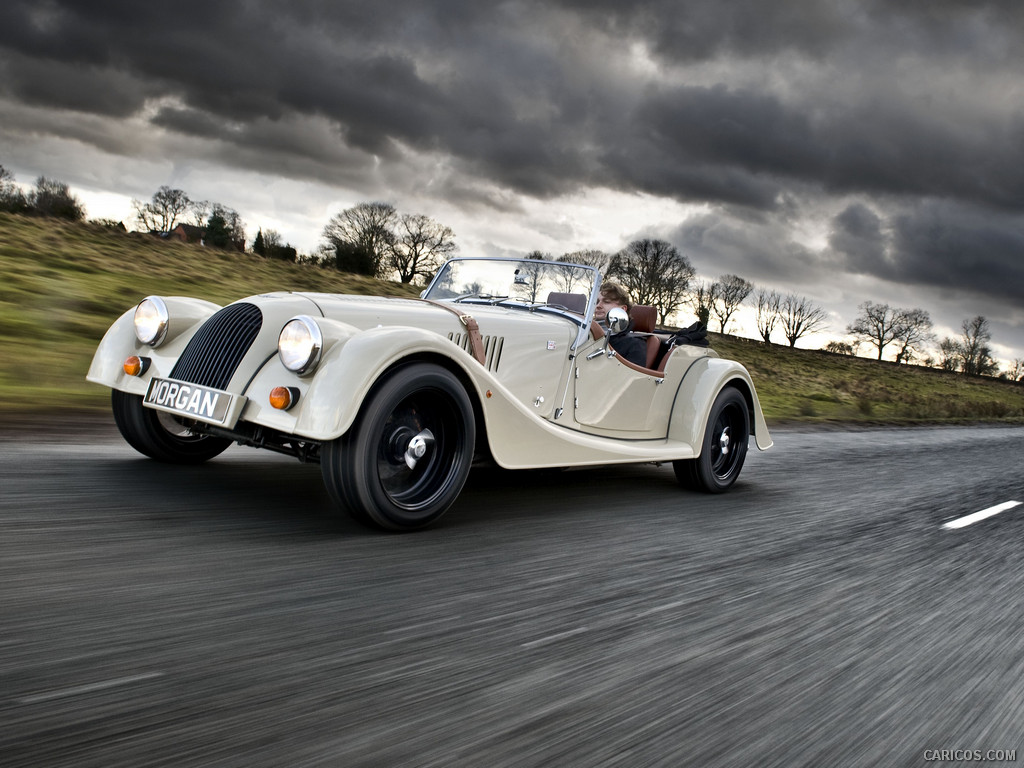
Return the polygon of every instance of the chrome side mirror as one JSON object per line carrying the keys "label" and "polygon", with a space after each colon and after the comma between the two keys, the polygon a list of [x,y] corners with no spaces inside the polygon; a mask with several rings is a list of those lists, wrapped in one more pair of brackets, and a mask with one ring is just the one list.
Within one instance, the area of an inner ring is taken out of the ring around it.
{"label": "chrome side mirror", "polygon": [[629,323],[629,317],[627,311],[619,307],[615,307],[607,312],[607,322],[610,335],[615,335],[623,332],[627,330]]}
{"label": "chrome side mirror", "polygon": [[615,353],[610,344],[611,336],[621,333],[627,330],[629,323],[629,318],[627,312],[619,306],[607,311],[606,322],[608,329],[605,336],[602,351],[607,353],[608,357],[612,357]]}

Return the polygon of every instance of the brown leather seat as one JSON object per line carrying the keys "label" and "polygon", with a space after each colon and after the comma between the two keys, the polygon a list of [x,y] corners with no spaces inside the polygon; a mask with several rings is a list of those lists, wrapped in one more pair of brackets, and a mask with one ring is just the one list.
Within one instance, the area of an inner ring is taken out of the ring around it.
{"label": "brown leather seat", "polygon": [[549,292],[546,303],[561,306],[572,312],[583,315],[586,311],[587,298],[584,294],[557,292]]}
{"label": "brown leather seat", "polygon": [[648,305],[632,305],[629,311],[629,315],[633,323],[633,329],[634,333],[651,334],[647,338],[647,347],[646,368],[653,368],[661,349],[662,342],[657,336],[653,335],[657,320],[657,311],[655,307]]}

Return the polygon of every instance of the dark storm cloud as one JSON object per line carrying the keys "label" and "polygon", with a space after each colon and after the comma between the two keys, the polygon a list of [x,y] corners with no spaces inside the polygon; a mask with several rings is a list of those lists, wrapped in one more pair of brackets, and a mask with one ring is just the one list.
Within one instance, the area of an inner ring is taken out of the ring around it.
{"label": "dark storm cloud", "polygon": [[[7,60],[7,79],[0,91],[27,102],[118,117],[143,109],[148,100],[163,96],[181,104],[159,110],[154,123],[193,135],[242,142],[251,134],[238,125],[296,115],[331,119],[348,145],[378,155],[390,155],[396,141],[421,151],[440,151],[457,159],[465,169],[522,192],[543,196],[577,187],[584,175],[572,114],[585,118],[574,98],[557,92],[561,76],[557,50],[541,56],[503,31],[501,18],[478,22],[474,4],[443,3],[424,10],[420,4],[385,9],[367,4],[293,3],[286,10],[255,3],[213,3],[154,7],[149,4],[87,12],[70,3],[14,3],[0,13],[0,60]],[[525,118],[517,101],[547,104],[548,117]],[[436,66],[443,71],[425,77]]]}
{"label": "dark storm cloud", "polygon": [[846,257],[853,272],[881,274],[889,268],[885,263],[886,246],[886,237],[882,229],[883,221],[877,213],[862,203],[853,203],[835,217],[829,239],[829,243],[832,248]]}
{"label": "dark storm cloud", "polygon": [[827,262],[805,246],[793,241],[792,234],[784,217],[764,216],[726,209],[692,217],[667,235],[685,253],[703,278],[715,278],[727,273],[738,274],[759,284],[767,283],[786,287],[786,291],[801,290],[816,283],[825,283],[834,271],[835,264]]}
{"label": "dark storm cloud", "polygon": [[770,4],[759,0],[733,0],[725,4],[719,0],[690,0],[683,4],[670,0],[656,0],[626,4],[613,0],[563,0],[558,4],[586,16],[591,23],[604,29],[610,34],[631,34],[650,41],[653,48],[665,58],[680,61],[707,59],[724,52],[751,55],[771,54],[783,47],[791,47],[823,55],[833,43],[854,33],[857,22],[842,11],[853,3],[821,2],[809,3],[804,0],[774,0]]}
{"label": "dark storm cloud", "polygon": [[662,57],[675,62],[700,61],[723,55],[746,57],[770,57],[782,51],[795,51],[815,59],[825,59],[844,46],[872,47],[876,43],[899,46],[908,53],[923,49],[941,56],[964,54],[999,57],[1004,53],[997,44],[1001,36],[992,32],[1011,30],[1018,35],[1024,18],[1024,9],[1017,0],[991,0],[967,3],[962,0],[928,0],[924,2],[904,2],[900,0],[820,0],[810,3],[805,0],[731,0],[727,4],[717,0],[636,0],[628,4],[613,0],[557,0],[557,5],[585,17],[590,24],[616,36],[628,35],[643,38]]}
{"label": "dark storm cloud", "polygon": [[[127,117],[134,113],[147,98],[159,94],[158,90],[124,72],[103,70],[90,65],[72,66],[51,60],[32,58],[20,53],[12,53],[0,62],[0,76],[10,92],[25,104],[119,117]],[[97,88],[97,81],[103,82],[103,87]]]}
{"label": "dark storm cloud", "polygon": [[[819,99],[834,84],[820,79],[808,93],[772,91],[759,84],[634,83],[608,83],[615,73],[601,67],[600,49],[622,56],[631,44],[644,43],[660,64],[693,63],[728,54],[770,70],[779,57],[795,52],[816,60],[837,49],[854,64],[860,46],[866,59],[879,54],[933,56],[924,45],[957,53],[956,66],[971,67],[970,55],[991,56],[991,41],[1006,40],[1005,21],[1018,21],[1015,6],[929,3],[919,11],[879,2],[699,2],[597,3],[506,3],[488,13],[472,2],[404,3],[257,2],[107,3],[86,9],[79,3],[13,1],[0,10],[0,42],[9,96],[37,104],[122,117],[160,96],[181,101],[178,112],[160,111],[157,124],[210,137],[222,126],[221,139],[244,143],[249,133],[237,125],[300,115],[335,121],[344,142],[366,152],[388,157],[395,143],[452,156],[465,171],[522,193],[543,197],[594,184],[697,200],[773,209],[786,185],[812,183],[834,192],[954,196],[1008,207],[1024,199],[1024,179],[1014,170],[1024,159],[1021,108],[955,125],[944,104],[924,105],[870,82],[830,103]],[[983,31],[993,32],[989,47],[980,46]]]}
{"label": "dark storm cloud", "polygon": [[834,219],[829,241],[831,247],[841,256],[843,269],[854,274],[874,275],[908,286],[925,285],[971,295],[997,297],[1013,305],[1019,303],[1024,287],[1024,215],[985,209],[952,201],[927,200],[897,209],[885,218],[861,203],[852,204]]}
{"label": "dark storm cloud", "polygon": [[926,201],[907,212],[894,217],[893,256],[896,263],[897,277],[909,282],[922,283],[1007,299],[1018,306],[1024,293],[1024,215],[991,212],[946,201]]}
{"label": "dark storm cloud", "polygon": [[[708,204],[714,209],[700,231],[678,231],[709,264],[726,261],[739,273],[746,257],[756,272],[782,277],[809,269],[815,257],[788,229],[803,210],[838,212],[817,266],[1008,295],[1019,291],[1024,186],[1024,98],[1017,83],[1024,63],[1024,4],[1015,1],[902,3],[879,0],[744,0],[530,1],[484,4],[468,0],[403,0],[373,3],[324,0],[153,3],[8,0],[0,6],[0,99],[66,114],[146,121],[182,139],[202,140],[223,164],[296,178],[395,185],[436,190],[458,205],[491,201],[496,210],[516,210],[516,194],[545,199],[598,186]],[[139,142],[113,135],[100,138],[95,124],[61,118],[39,128],[116,152],[139,153]]]}

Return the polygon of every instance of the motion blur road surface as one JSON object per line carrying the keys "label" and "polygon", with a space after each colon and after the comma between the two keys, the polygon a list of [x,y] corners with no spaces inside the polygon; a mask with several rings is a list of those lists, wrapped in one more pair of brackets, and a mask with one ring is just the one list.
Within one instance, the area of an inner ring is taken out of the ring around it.
{"label": "motion blur road surface", "polygon": [[775,430],[773,451],[751,453],[738,485],[728,494],[710,497],[681,490],[669,466],[618,466],[557,473],[475,469],[460,500],[438,526],[418,534],[392,535],[365,530],[331,510],[316,466],[238,446],[203,467],[169,467],[142,458],[108,432],[39,442],[7,434],[0,447],[0,766],[475,766],[924,766],[931,750],[1013,750],[1024,761],[1024,505],[955,531],[942,524],[1007,501],[1024,501],[1024,427],[842,431]]}

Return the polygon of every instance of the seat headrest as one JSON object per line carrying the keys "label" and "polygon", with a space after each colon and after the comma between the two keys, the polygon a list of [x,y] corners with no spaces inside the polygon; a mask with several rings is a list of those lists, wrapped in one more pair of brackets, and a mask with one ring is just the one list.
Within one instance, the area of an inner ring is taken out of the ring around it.
{"label": "seat headrest", "polygon": [[547,299],[547,303],[562,306],[571,311],[578,314],[584,314],[586,310],[587,298],[584,294],[557,292],[549,292]]}
{"label": "seat headrest", "polygon": [[629,311],[630,318],[633,322],[633,328],[634,332],[647,333],[652,333],[655,329],[657,318],[657,311],[655,307],[647,305],[633,305]]}

